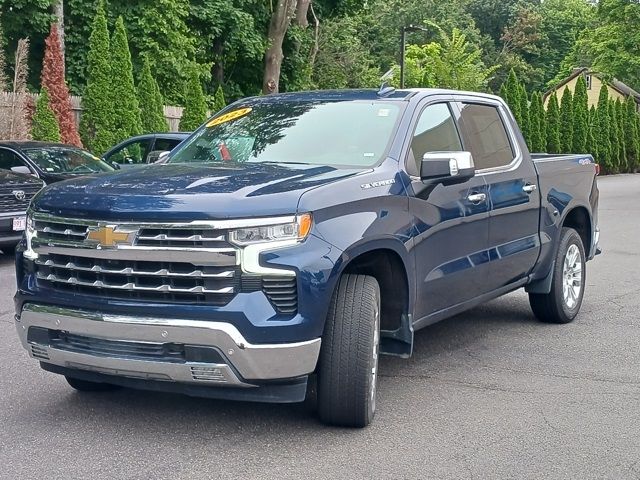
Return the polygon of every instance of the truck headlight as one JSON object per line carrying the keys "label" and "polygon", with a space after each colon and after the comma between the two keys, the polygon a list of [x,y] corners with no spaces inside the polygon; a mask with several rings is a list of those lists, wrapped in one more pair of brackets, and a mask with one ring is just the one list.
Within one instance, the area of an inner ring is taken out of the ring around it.
{"label": "truck headlight", "polygon": [[[244,246],[256,244],[276,242],[291,240],[302,241],[307,237],[311,229],[312,221],[312,217],[310,213],[306,213],[301,215],[296,216],[294,221],[292,222],[246,227],[230,231],[229,238],[232,243],[239,246]],[[275,218],[273,222],[278,222]]]}
{"label": "truck headlight", "polygon": [[30,260],[35,260],[39,255],[33,250],[32,245],[33,238],[37,236],[37,232],[35,228],[35,222],[32,216],[28,213],[26,221],[25,235],[26,241],[26,249],[23,254],[24,257]]}

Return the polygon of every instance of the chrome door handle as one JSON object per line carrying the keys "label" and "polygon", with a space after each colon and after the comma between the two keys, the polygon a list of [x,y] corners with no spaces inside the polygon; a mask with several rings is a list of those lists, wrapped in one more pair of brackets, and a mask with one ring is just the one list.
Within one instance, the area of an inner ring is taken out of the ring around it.
{"label": "chrome door handle", "polygon": [[533,192],[537,189],[537,185],[533,184],[528,184],[524,186],[523,187],[523,191],[529,194]]}
{"label": "chrome door handle", "polygon": [[470,202],[474,204],[478,204],[485,201],[486,199],[486,194],[482,193],[479,193],[475,194],[470,194],[467,198]]}

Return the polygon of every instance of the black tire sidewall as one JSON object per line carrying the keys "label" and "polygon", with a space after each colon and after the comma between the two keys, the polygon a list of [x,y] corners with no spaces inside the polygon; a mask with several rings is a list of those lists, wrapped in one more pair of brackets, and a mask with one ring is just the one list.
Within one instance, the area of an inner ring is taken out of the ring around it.
{"label": "black tire sidewall", "polygon": [[[585,291],[586,281],[586,259],[584,247],[581,239],[579,235],[575,230],[568,228],[563,228],[558,252],[555,265],[553,290],[558,311],[567,323],[574,319],[580,310]],[[564,300],[563,288],[564,282],[563,273],[563,269],[565,257],[571,245],[576,245],[580,254],[580,260],[582,265],[581,276],[581,290],[574,308],[569,308]]]}

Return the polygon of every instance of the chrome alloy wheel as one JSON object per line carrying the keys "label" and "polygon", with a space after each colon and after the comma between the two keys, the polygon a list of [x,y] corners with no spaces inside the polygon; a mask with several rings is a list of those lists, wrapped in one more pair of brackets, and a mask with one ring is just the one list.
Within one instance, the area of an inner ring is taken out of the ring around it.
{"label": "chrome alloy wheel", "polygon": [[571,244],[567,250],[564,261],[563,268],[563,297],[565,305],[570,309],[575,308],[579,300],[582,287],[582,260],[579,248],[576,244]]}
{"label": "chrome alloy wheel", "polygon": [[376,401],[375,399],[376,395],[378,366],[379,349],[380,337],[380,316],[379,307],[377,304],[375,308],[374,331],[372,359],[371,378],[371,408],[372,412],[375,412]]}

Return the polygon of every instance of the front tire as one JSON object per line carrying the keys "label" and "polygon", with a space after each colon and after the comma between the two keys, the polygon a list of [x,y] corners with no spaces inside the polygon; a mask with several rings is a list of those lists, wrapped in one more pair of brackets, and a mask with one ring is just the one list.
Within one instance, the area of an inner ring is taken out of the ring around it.
{"label": "front tire", "polygon": [[536,317],[542,322],[564,324],[574,320],[580,309],[583,298],[586,278],[586,257],[584,248],[581,238],[577,232],[570,228],[563,228],[561,232],[559,246],[555,261],[551,289],[548,294],[529,294],[530,305]]}
{"label": "front tire", "polygon": [[318,409],[321,420],[325,423],[338,426],[353,427],[365,427],[372,421],[375,411],[380,330],[380,290],[377,281],[371,276],[352,274],[345,274],[340,279],[331,302],[322,341],[318,370]]}
{"label": "front tire", "polygon": [[66,380],[71,387],[78,391],[85,392],[96,392],[116,390],[120,388],[119,386],[111,384],[94,382],[83,380],[68,376],[64,376]]}

